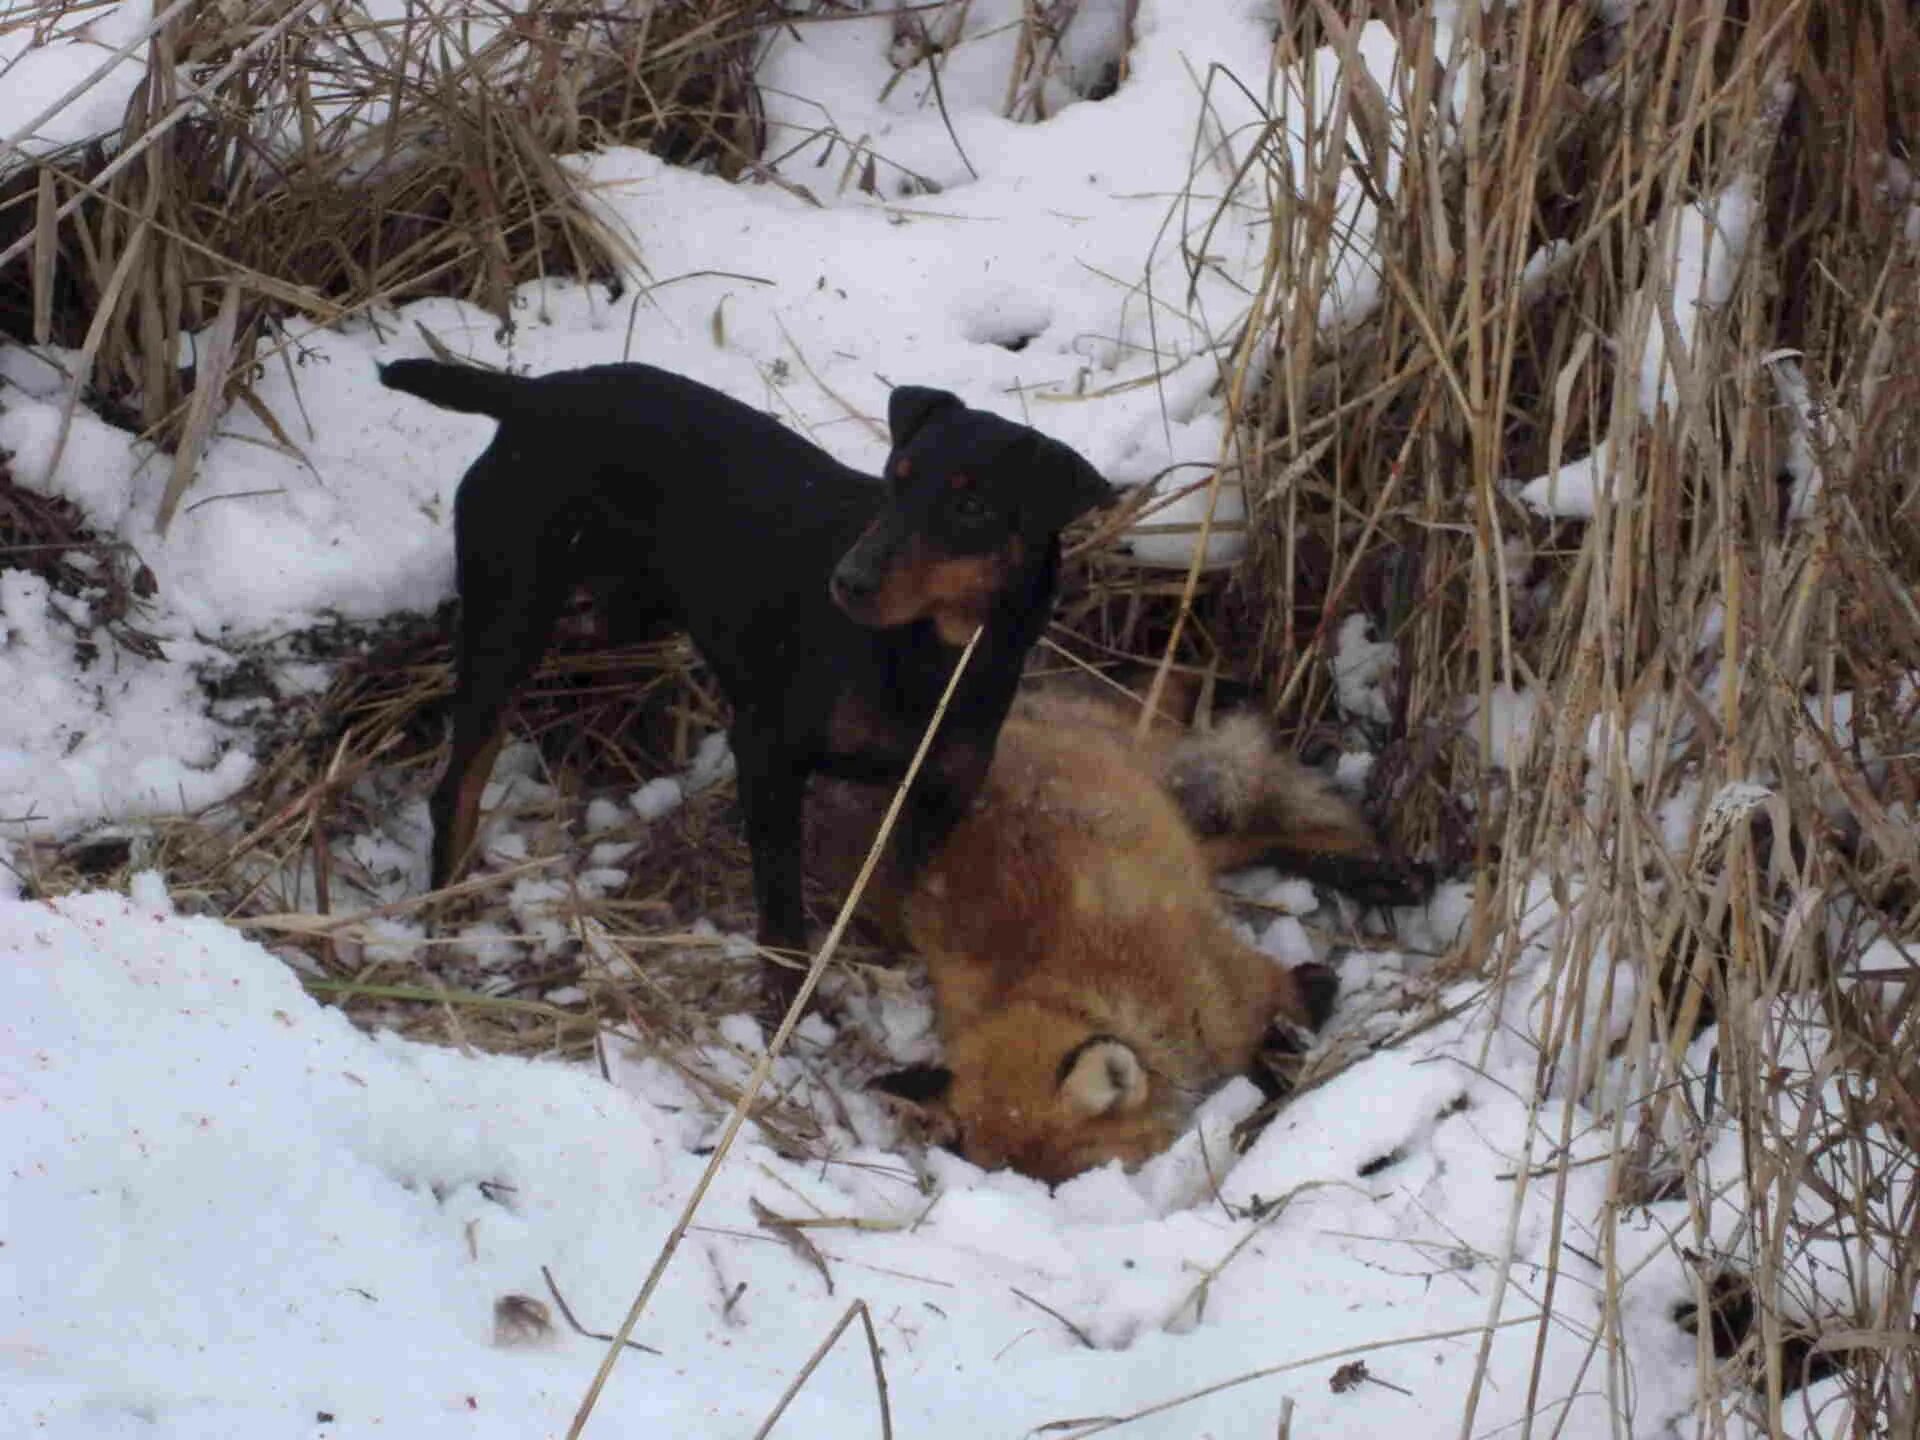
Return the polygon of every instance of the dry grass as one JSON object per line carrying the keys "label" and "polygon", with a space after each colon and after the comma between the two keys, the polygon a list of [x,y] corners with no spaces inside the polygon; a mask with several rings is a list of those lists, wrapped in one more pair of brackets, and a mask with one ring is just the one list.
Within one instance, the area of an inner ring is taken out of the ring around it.
{"label": "dry grass", "polygon": [[42,578],[54,593],[84,604],[85,623],[63,610],[55,611],[72,626],[83,662],[90,663],[99,653],[99,636],[135,654],[151,658],[160,654],[157,642],[139,627],[140,612],[154,589],[153,578],[126,543],[100,539],[77,506],[67,499],[43,495],[18,483],[5,451],[0,451],[0,568],[30,572]]}
{"label": "dry grass", "polygon": [[[1703,1152],[1718,1114],[1738,1118],[1744,1154],[1731,1190],[1750,1222],[1735,1243],[1677,1236],[1698,1254],[1700,1310],[1731,1273],[1751,1297],[1743,1325],[1702,1327],[1701,1417],[1712,1434],[1738,1409],[1777,1434],[1794,1428],[1795,1358],[1837,1346],[1856,1435],[1909,1435],[1920,1425],[1914,1295],[1920,924],[1915,809],[1920,729],[1920,248],[1904,233],[1920,114],[1920,24],[1906,7],[1702,2],[1639,8],[1616,29],[1585,8],[1534,2],[1464,18],[1467,58],[1408,65],[1388,92],[1346,68],[1332,113],[1315,113],[1285,80],[1270,98],[1275,124],[1309,136],[1300,154],[1269,146],[1272,287],[1248,311],[1271,320],[1274,358],[1243,412],[1253,546],[1243,585],[1260,597],[1257,672],[1276,707],[1306,724],[1331,712],[1337,627],[1357,612],[1397,646],[1398,682],[1382,739],[1392,828],[1402,844],[1473,868],[1477,905],[1454,961],[1504,987],[1544,884],[1568,903],[1549,944],[1555,1021],[1541,1059],[1541,1124],[1571,1128],[1579,1104],[1615,1127],[1617,1207],[1601,1237],[1613,1297],[1602,1327],[1608,1392],[1624,1405],[1613,1227],[1665,1177],[1683,1185],[1699,1225],[1708,1204]],[[1747,247],[1690,344],[1672,298],[1676,237],[1736,185],[1758,202]],[[1345,330],[1316,323],[1320,286],[1343,242],[1328,202],[1347,176],[1380,204],[1379,305]],[[1614,458],[1611,488],[1589,520],[1547,520],[1518,501],[1514,486],[1606,445]],[[1278,65],[1332,65],[1353,37],[1348,20],[1319,5],[1278,35]],[[1675,393],[1650,416],[1637,396],[1649,332],[1677,357]],[[1508,686],[1537,703],[1530,739],[1496,760],[1491,725]],[[1384,4],[1408,56],[1433,54],[1424,12]],[[1602,990],[1634,998],[1626,1037],[1587,1024]],[[1488,72],[1451,128],[1439,97],[1484,58]],[[1817,493],[1790,504],[1810,460],[1823,477]],[[1720,1025],[1711,1058],[1689,1046],[1708,1019]],[[1674,852],[1661,839],[1676,812],[1684,835]]]}
{"label": "dry grass", "polygon": [[162,511],[162,528],[187,485],[214,416],[239,399],[284,437],[251,388],[257,366],[288,362],[285,320],[327,323],[426,294],[461,296],[512,326],[515,287],[546,276],[619,283],[642,259],[606,225],[557,157],[604,144],[646,144],[670,158],[737,174],[757,165],[765,129],[750,74],[763,32],[783,11],[773,0],[705,0],[587,10],[557,2],[423,6],[387,22],[354,9],[270,0],[186,0],[160,9],[144,43],[149,65],[111,148],[94,142],[28,162],[0,152],[0,326],[21,341],[54,342],[80,351],[71,390],[176,454],[175,475]]}

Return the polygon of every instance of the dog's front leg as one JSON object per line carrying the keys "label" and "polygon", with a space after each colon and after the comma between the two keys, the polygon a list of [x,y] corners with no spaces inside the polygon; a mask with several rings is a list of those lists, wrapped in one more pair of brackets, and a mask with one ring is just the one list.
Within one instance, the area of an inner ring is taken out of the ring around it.
{"label": "dog's front leg", "polygon": [[991,749],[969,737],[962,736],[937,743],[909,794],[902,813],[901,828],[895,850],[908,875],[913,875],[934,856],[958,821],[969,811],[985,779],[991,760]]}
{"label": "dog's front leg", "polygon": [[731,739],[737,767],[737,781],[751,859],[757,915],[757,940],[763,948],[783,952],[788,966],[767,960],[764,974],[772,997],[783,1009],[798,991],[803,972],[792,964],[804,966],[808,953],[802,886],[802,811],[806,776],[788,757],[735,725]]}

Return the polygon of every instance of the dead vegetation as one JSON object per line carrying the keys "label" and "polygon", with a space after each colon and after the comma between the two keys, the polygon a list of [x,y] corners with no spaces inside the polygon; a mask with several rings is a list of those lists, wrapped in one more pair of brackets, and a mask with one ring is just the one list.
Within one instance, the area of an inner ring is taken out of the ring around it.
{"label": "dead vegetation", "polygon": [[0,450],[0,568],[34,573],[68,603],[57,612],[71,623],[82,659],[89,662],[99,654],[99,639],[149,659],[159,654],[157,644],[138,624],[143,603],[153,594],[153,578],[127,544],[98,537],[77,505],[68,500],[39,493],[17,483],[6,452]]}
{"label": "dead vegetation", "polygon": [[[1349,65],[1331,113],[1309,111],[1304,83],[1273,97],[1274,122],[1309,136],[1300,153],[1273,145],[1275,276],[1250,312],[1274,327],[1274,360],[1246,417],[1254,549],[1243,582],[1262,598],[1258,673],[1276,704],[1308,720],[1331,710],[1339,624],[1358,613],[1398,652],[1384,755],[1397,840],[1473,868],[1478,902],[1457,958],[1501,986],[1527,947],[1525,913],[1545,883],[1567,908],[1549,943],[1558,1023],[1541,1059],[1552,1110],[1582,1104],[1617,1126],[1622,1211],[1677,1177],[1698,1219],[1708,1204],[1699,1157],[1719,1113],[1741,1121],[1745,1235],[1730,1254],[1701,1244],[1699,1308],[1732,1271],[1750,1294],[1739,1369],[1715,1369],[1728,1332],[1702,1347],[1702,1415],[1747,1411],[1772,1434],[1794,1428],[1795,1356],[1842,1334],[1852,1434],[1903,1435],[1915,1426],[1915,1026],[1920,1023],[1915,741],[1920,738],[1920,262],[1912,165],[1920,128],[1920,19],[1910,7],[1756,1],[1609,9],[1530,3],[1463,16],[1466,58],[1434,54],[1424,10],[1375,4],[1415,63],[1384,90]],[[1317,324],[1318,283],[1345,241],[1330,220],[1334,183],[1351,176],[1381,208],[1377,307],[1345,331]],[[1303,9],[1277,39],[1279,65],[1328,67],[1352,50],[1358,16]],[[1606,458],[1590,516],[1540,514],[1519,485],[1598,451]],[[1624,1036],[1581,1024],[1601,992],[1634,1000]],[[1719,250],[1698,312],[1687,287],[1704,236]],[[1483,57],[1488,71],[1448,125],[1443,97]],[[1647,376],[1650,339],[1672,362],[1664,393]],[[1497,746],[1520,695],[1532,725]],[[1692,1045],[1709,1018],[1720,1027],[1710,1055]]]}
{"label": "dead vegetation", "polygon": [[[1429,11],[1409,4],[1294,7],[1276,33],[1268,131],[1222,138],[1269,187],[1272,261],[1231,374],[1252,551],[1237,577],[1141,572],[1095,535],[1078,552],[1049,664],[1169,660],[1227,694],[1244,686],[1302,735],[1363,730],[1379,748],[1374,804],[1398,843],[1474,883],[1473,915],[1448,963],[1499,997],[1537,932],[1528,910],[1551,892],[1565,909],[1545,940],[1551,977],[1540,1125],[1570,1135],[1578,1113],[1612,1129],[1616,1227],[1653,1199],[1684,1197],[1696,1230],[1673,1237],[1697,1262],[1702,1426],[1719,1435],[1738,1412],[1783,1435],[1805,1376],[1833,1370],[1853,1404],[1852,1435],[1920,1431],[1916,1149],[1920,1147],[1920,828],[1920,244],[1910,232],[1920,123],[1920,21],[1911,5],[1695,0],[1625,10],[1524,0],[1461,10],[1462,46],[1439,53]],[[616,276],[632,261],[568,186],[557,152],[632,138],[742,174],[759,160],[751,43],[772,7],[743,0],[658,7],[665,32],[538,3],[480,36],[440,24],[352,25],[273,2],[244,31],[194,4],[154,33],[152,51],[200,68],[234,104],[194,111],[160,78],[137,97],[114,158],[86,149],[14,173],[0,198],[0,249],[42,242],[39,264],[0,266],[0,323],[82,349],[77,386],[191,453],[190,398],[207,383],[247,404],[246,374],[272,355],[277,314],[329,320],[410,295],[463,294],[510,321],[512,286],[539,275]],[[437,767],[444,642],[431,624],[386,638],[296,711],[260,778],[220,814],[161,828],[124,850],[42,853],[41,885],[56,891],[161,858],[185,897],[254,926],[332,997],[416,1033],[493,1047],[584,1053],[609,1026],[685,1055],[731,982],[692,919],[745,914],[744,856],[717,784],[651,828],[626,813],[592,840],[641,846],[617,892],[565,876],[531,905],[543,858],[579,846],[582,801],[686,766],[719,703],[679,641],[609,658],[587,642],[555,655],[519,718],[540,749],[548,830],[525,859],[457,900],[462,921],[516,931],[552,921],[567,941],[500,972],[470,955],[423,966],[412,879],[342,839],[400,825]],[[1325,277],[1348,244],[1333,197],[1352,182],[1379,208],[1374,305],[1344,329],[1321,323]],[[1335,702],[1341,625],[1358,614],[1396,653],[1386,716],[1342,714]],[[1543,514],[1520,484],[1602,454],[1591,515]],[[1607,1229],[1600,1383],[1623,1395],[1619,1270]],[[1382,88],[1354,60],[1360,23],[1391,25],[1411,62]],[[72,522],[4,489],[0,513],[16,551]],[[1688,305],[1682,262],[1709,236],[1726,264],[1707,305]],[[1036,24],[1008,93],[1031,116],[1052,31]],[[1709,1177],[1701,1160],[1727,1113],[1739,1120],[1740,1174]],[[1752,1218],[1733,1245],[1703,1238],[1715,1185]],[[180,372],[160,360],[212,326],[215,363]],[[1339,69],[1331,112],[1307,104],[1306,67]],[[813,1131],[804,1105],[764,1112],[799,1147]],[[1600,994],[1628,1001],[1624,1034],[1588,1024]],[[1300,1070],[1313,1085],[1360,1052],[1337,1044]],[[334,919],[342,884],[387,908]],[[1672,366],[1667,386],[1645,381],[1650,342]]]}
{"label": "dead vegetation", "polygon": [[668,158],[737,174],[758,164],[765,128],[750,74],[763,30],[784,12],[773,0],[700,0],[588,10],[555,1],[412,8],[388,21],[347,5],[186,0],[159,9],[142,42],[149,62],[117,135],[28,160],[0,153],[0,333],[77,350],[72,391],[175,454],[175,473],[162,512],[162,528],[188,483],[214,417],[232,401],[244,402],[290,445],[250,386],[256,366],[284,363],[286,320],[328,324],[428,294],[465,298],[512,326],[516,286],[558,276],[618,285],[642,263],[567,172],[563,156],[605,144],[647,144]]}

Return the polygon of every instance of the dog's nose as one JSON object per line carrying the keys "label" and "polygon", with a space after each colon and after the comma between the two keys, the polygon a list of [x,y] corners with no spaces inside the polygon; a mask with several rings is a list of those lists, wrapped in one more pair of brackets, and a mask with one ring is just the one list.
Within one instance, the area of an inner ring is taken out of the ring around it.
{"label": "dog's nose", "polygon": [[863,571],[840,569],[834,572],[830,584],[834,598],[844,605],[857,606],[872,601],[879,589],[878,579]]}

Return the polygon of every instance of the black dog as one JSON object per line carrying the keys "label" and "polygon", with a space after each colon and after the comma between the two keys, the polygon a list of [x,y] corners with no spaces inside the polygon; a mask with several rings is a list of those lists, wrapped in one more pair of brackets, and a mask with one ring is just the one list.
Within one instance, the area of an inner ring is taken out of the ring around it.
{"label": "black dog", "polygon": [[[1052,616],[1063,526],[1115,494],[1088,462],[1063,444],[929,388],[898,386],[888,401],[892,448],[883,482],[854,471],[771,417],[700,383],[642,364],[610,364],[528,378],[424,359],[381,366],[382,383],[445,408],[499,419],[496,437],[463,478],[454,507],[459,623],[451,761],[432,799],[434,887],[450,882],[474,841],[481,793],[500,743],[500,711],[540,659],[558,614],[578,582],[602,595],[618,640],[647,618],[684,628],[717,677],[734,711],[730,734],[752,862],[761,944],[806,949],[801,883],[802,808],[807,775],[816,771],[873,783],[897,783],[976,624],[985,630],[903,812],[899,854],[910,867],[930,854],[976,794],[1029,651]],[[798,985],[791,971],[775,968],[776,990]]]}

